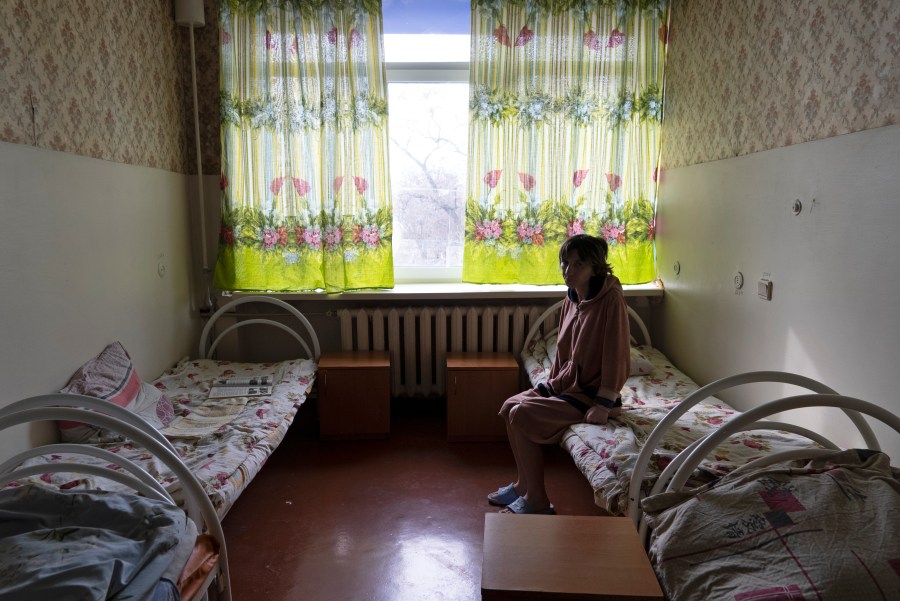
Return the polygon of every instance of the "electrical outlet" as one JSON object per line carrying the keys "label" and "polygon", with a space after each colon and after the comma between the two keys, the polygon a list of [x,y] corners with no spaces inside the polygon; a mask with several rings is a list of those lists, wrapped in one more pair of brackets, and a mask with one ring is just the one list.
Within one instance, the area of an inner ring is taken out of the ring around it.
{"label": "electrical outlet", "polygon": [[744,276],[740,271],[736,271],[733,277],[733,284],[735,290],[739,290],[743,287],[744,283]]}
{"label": "electrical outlet", "polygon": [[759,280],[758,285],[758,296],[764,300],[771,301],[772,297],[772,282],[769,280],[764,278]]}

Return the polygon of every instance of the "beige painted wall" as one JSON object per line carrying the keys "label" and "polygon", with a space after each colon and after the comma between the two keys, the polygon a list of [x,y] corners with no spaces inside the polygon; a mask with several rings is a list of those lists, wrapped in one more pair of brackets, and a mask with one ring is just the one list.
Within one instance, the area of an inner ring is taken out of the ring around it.
{"label": "beige painted wall", "polygon": [[[900,289],[900,240],[897,230],[900,219],[900,126],[894,126],[668,171],[660,210],[658,254],[667,295],[654,316],[655,342],[683,370],[702,384],[735,373],[754,370],[786,370],[816,378],[842,393],[869,400],[900,414],[900,397],[894,377],[900,352],[900,315],[896,310]],[[823,428],[848,445],[843,418],[804,415],[800,423]],[[771,302],[757,297],[757,281],[765,276],[774,283]],[[745,409],[767,397],[747,393],[727,398]],[[733,289],[733,273],[741,270],[746,282],[741,292]],[[900,435],[892,436],[892,457],[900,457]],[[798,197],[804,209],[797,217],[789,209]],[[673,274],[675,260],[681,264],[680,275]],[[776,393],[799,393],[778,389]]]}
{"label": "beige painted wall", "polygon": [[[21,145],[0,143],[0,268],[2,323],[0,330],[0,381],[4,385],[0,405],[29,396],[57,391],[82,363],[111,342],[120,340],[131,355],[139,375],[149,381],[193,349],[198,333],[190,308],[188,211],[185,176],[151,168],[125,165]],[[50,428],[22,431],[0,437],[0,455],[55,436]],[[159,275],[160,262],[165,270]]]}
{"label": "beige painted wall", "polygon": [[[654,307],[655,342],[681,367],[701,384],[742,371],[769,369],[792,371],[819,379],[840,392],[874,402],[900,415],[900,399],[893,379],[900,350],[900,317],[896,310],[900,284],[900,236],[900,173],[900,107],[900,53],[900,4],[886,0],[847,3],[751,1],[726,2],[679,0],[673,13],[667,89],[668,107],[658,221],[659,272],[667,288],[664,302]],[[842,444],[859,444],[841,415],[805,412],[789,415],[790,419],[824,430]],[[741,409],[799,390],[756,388],[725,396]],[[757,281],[765,276],[773,281],[773,299],[767,302],[757,297]],[[886,448],[895,459],[900,456],[900,436],[892,435]],[[733,274],[740,269],[746,282],[741,292],[733,289]],[[780,57],[769,52],[777,39],[790,54]],[[799,198],[803,211],[794,217],[790,207]],[[680,275],[673,273],[675,260],[681,264]]]}

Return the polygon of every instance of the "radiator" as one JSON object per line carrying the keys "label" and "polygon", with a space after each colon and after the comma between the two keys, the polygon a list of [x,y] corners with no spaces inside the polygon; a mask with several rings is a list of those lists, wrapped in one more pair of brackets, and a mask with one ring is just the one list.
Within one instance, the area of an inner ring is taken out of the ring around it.
{"label": "radiator", "polygon": [[389,350],[391,361],[392,395],[397,396],[445,396],[444,363],[447,352],[512,352],[517,358],[530,326],[546,309],[546,305],[513,306],[380,308],[343,309],[338,312],[340,318],[342,349],[346,351],[357,350]]}

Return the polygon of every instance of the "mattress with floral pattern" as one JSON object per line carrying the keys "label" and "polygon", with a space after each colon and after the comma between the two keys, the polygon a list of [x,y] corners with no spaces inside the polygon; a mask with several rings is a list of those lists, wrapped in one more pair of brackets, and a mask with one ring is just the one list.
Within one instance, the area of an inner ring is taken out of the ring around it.
{"label": "mattress with floral pattern", "polygon": [[[660,351],[648,346],[633,347],[631,373],[622,390],[623,414],[604,425],[582,423],[571,426],[564,436],[560,444],[571,456],[592,487],[597,506],[614,515],[625,515],[628,510],[628,493],[630,482],[642,444],[674,405],[700,387],[673,365]],[[714,397],[709,397],[687,411],[665,435],[653,455],[642,486],[644,493],[648,492],[665,467],[678,453],[693,442],[715,430],[738,413],[735,409]],[[725,474],[765,453],[793,448],[807,448],[814,444],[807,439],[787,432],[772,431],[739,433],[726,441],[703,463],[692,483],[699,484]],[[546,378],[555,355],[555,338],[551,337],[545,341],[537,338],[522,354],[525,370],[534,385]]]}
{"label": "mattress with floral pattern", "polygon": [[[141,393],[140,398],[150,397],[166,401],[166,411],[160,411],[161,401],[155,401],[154,406],[145,417],[172,442],[184,462],[201,482],[221,519],[282,440],[313,385],[316,371],[316,362],[308,359],[269,363],[241,363],[228,361],[184,359],[151,383],[140,383],[151,390]],[[95,436],[84,444],[93,444],[134,461],[163,484],[178,502],[182,497],[177,478],[159,461],[140,447],[122,439],[110,439]],[[271,394],[209,399],[209,391],[214,380],[266,375],[272,378]],[[50,486],[65,489],[128,490],[113,482],[79,474],[55,473],[42,475],[38,480]],[[84,463],[89,460],[80,455],[70,457],[62,453],[51,456],[53,460]],[[90,390],[77,390],[82,395]]]}

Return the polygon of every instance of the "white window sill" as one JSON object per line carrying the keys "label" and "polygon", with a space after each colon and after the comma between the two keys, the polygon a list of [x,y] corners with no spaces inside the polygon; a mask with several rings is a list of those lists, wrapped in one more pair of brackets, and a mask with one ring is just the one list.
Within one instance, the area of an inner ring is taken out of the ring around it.
{"label": "white window sill", "polygon": [[[351,291],[334,294],[327,294],[323,292],[287,293],[233,293],[233,297],[248,296],[255,294],[266,294],[284,300],[319,300],[323,301],[346,300],[423,300],[452,299],[562,298],[567,290],[564,285],[539,286],[531,285],[503,285],[452,283],[424,283],[418,284],[404,283],[396,285],[393,289]],[[645,284],[633,285],[623,285],[625,297],[662,297],[665,289],[660,281]]]}

